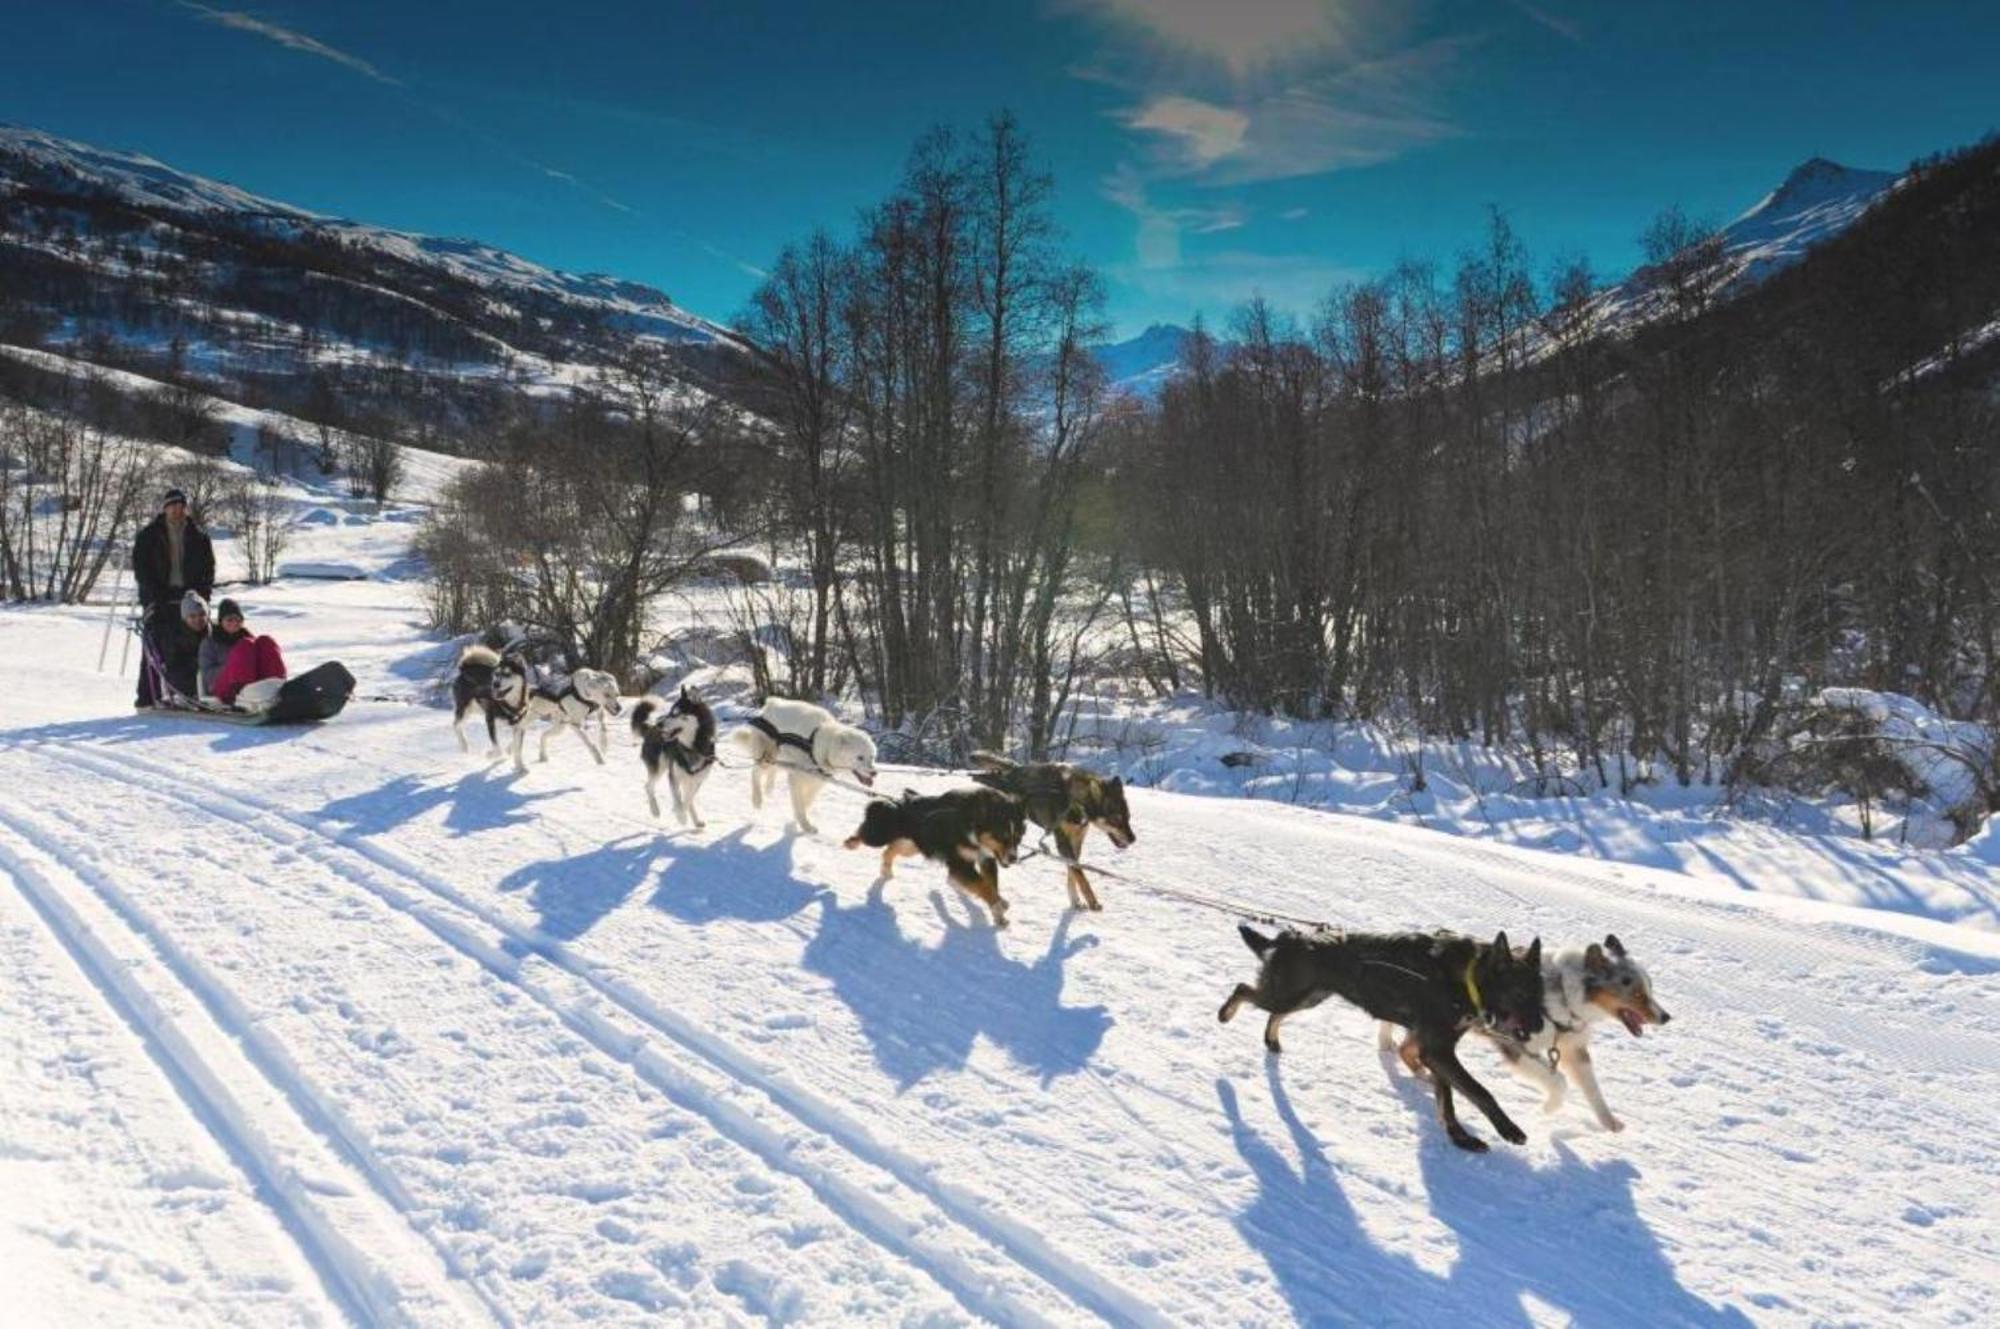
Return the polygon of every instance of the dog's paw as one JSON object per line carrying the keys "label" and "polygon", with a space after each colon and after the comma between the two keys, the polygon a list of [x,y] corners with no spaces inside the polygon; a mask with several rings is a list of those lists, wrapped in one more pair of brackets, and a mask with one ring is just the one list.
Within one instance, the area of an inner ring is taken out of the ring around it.
{"label": "dog's paw", "polygon": [[1449,1137],[1454,1145],[1465,1151],[1476,1153],[1489,1152],[1489,1146],[1480,1138],[1463,1129],[1463,1127],[1449,1132]]}
{"label": "dog's paw", "polygon": [[1558,1112],[1565,1101],[1563,1093],[1559,1090],[1552,1090],[1546,1097],[1542,1106],[1542,1112],[1552,1115]]}
{"label": "dog's paw", "polygon": [[1625,1122],[1608,1114],[1599,1118],[1599,1124],[1606,1130],[1612,1132],[1622,1132],[1625,1128]]}
{"label": "dog's paw", "polygon": [[1504,1139],[1517,1146],[1526,1144],[1527,1134],[1510,1121],[1500,1124],[1497,1128]]}

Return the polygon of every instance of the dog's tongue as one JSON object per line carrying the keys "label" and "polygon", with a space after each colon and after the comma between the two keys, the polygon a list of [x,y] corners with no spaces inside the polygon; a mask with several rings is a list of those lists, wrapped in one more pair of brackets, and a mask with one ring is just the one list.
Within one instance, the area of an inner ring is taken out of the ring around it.
{"label": "dog's tongue", "polygon": [[1643,1029],[1643,1021],[1638,1013],[1629,1008],[1620,1008],[1619,1017],[1630,1034],[1635,1037],[1641,1037]]}

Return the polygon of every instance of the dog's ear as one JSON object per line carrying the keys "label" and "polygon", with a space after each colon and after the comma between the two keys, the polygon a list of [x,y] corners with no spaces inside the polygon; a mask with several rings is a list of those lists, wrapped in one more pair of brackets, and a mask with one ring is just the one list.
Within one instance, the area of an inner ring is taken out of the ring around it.
{"label": "dog's ear", "polygon": [[1122,795],[1123,789],[1122,777],[1112,777],[1106,784],[1107,789],[1112,793]]}
{"label": "dog's ear", "polygon": [[1603,945],[1613,956],[1623,959],[1626,955],[1626,950],[1618,938],[1612,934],[1607,934]]}
{"label": "dog's ear", "polygon": [[1497,932],[1492,944],[1492,950],[1503,960],[1510,959],[1512,954],[1506,933],[1502,930]]}
{"label": "dog's ear", "polygon": [[1542,943],[1538,935],[1531,943],[1522,962],[1525,966],[1534,969],[1539,970],[1541,963]]}
{"label": "dog's ear", "polygon": [[1586,970],[1594,974],[1600,974],[1606,972],[1610,967],[1603,948],[1595,942],[1587,947],[1584,958]]}

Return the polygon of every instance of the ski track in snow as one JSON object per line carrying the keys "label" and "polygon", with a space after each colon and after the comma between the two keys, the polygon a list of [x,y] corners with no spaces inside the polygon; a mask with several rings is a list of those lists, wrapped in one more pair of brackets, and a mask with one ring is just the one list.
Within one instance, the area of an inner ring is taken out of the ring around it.
{"label": "ski track in snow", "polygon": [[[1141,1299],[1055,1250],[1028,1225],[986,1211],[977,1200],[932,1176],[926,1164],[873,1137],[865,1125],[677,1016],[615,978],[606,979],[555,940],[507,921],[436,877],[361,839],[349,843],[240,789],[217,788],[214,796],[191,797],[140,781],[89,753],[69,750],[62,758],[118,784],[127,796],[162,798],[260,835],[279,851],[292,850],[321,863],[418,922],[448,946],[529,995],[599,1050],[624,1063],[681,1106],[708,1117],[718,1130],[781,1170],[795,1171],[852,1224],[929,1271],[976,1313],[1011,1322],[1034,1322],[1041,1317],[1026,1304],[987,1287],[989,1275],[905,1232],[906,1223],[855,1183],[813,1163],[793,1161],[799,1144],[743,1111],[632,1033],[611,1024],[585,1003],[562,999],[525,972],[524,957],[543,958],[619,1013],[669,1038],[742,1086],[764,1093],[805,1127],[819,1131],[860,1161],[889,1173],[967,1228],[975,1243],[996,1245],[1077,1304],[1121,1323],[1163,1323]],[[161,782],[171,781],[172,773],[127,757],[127,764]],[[453,918],[423,897],[436,896],[465,918]]]}

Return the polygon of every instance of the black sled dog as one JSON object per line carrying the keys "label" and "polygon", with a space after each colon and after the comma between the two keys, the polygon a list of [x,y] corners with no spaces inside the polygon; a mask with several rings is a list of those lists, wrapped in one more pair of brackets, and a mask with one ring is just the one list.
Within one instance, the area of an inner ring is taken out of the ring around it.
{"label": "black sled dog", "polygon": [[846,848],[870,847],[882,850],[882,879],[891,878],[896,858],[920,855],[944,866],[953,885],[988,906],[996,928],[1006,928],[1008,905],[998,890],[998,868],[1014,864],[1027,823],[1022,802],[1011,794],[976,786],[933,796],[906,795],[900,800],[874,799],[867,805],[861,825],[844,843]]}
{"label": "black sled dog", "polygon": [[681,825],[706,826],[695,807],[695,798],[716,763],[716,721],[712,710],[688,686],[682,686],[671,705],[651,696],[638,702],[631,720],[632,733],[641,741],[640,755],[647,774],[646,791],[654,818],[661,816],[655,788],[663,774],[667,779],[675,817]]}
{"label": "black sled dog", "polygon": [[1527,1137],[1458,1059],[1455,1047],[1465,1032],[1478,1026],[1519,1044],[1536,1035],[1544,1022],[1540,938],[1518,957],[1502,932],[1490,944],[1451,934],[1306,933],[1287,930],[1274,938],[1240,925],[1243,940],[1262,962],[1256,984],[1239,984],[1219,1010],[1219,1019],[1227,1023],[1246,1001],[1270,1013],[1263,1038],[1269,1052],[1279,1053],[1278,1027],[1286,1017],[1337,995],[1376,1017],[1411,1031],[1406,1063],[1433,1081],[1440,1118],[1452,1142],[1465,1150],[1484,1151],[1487,1145],[1459,1123],[1453,1093],[1463,1093],[1510,1143],[1523,1144]]}

